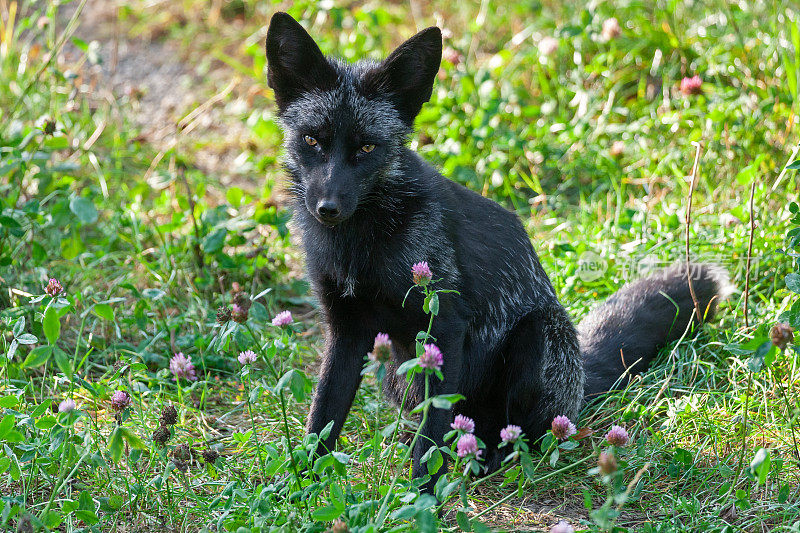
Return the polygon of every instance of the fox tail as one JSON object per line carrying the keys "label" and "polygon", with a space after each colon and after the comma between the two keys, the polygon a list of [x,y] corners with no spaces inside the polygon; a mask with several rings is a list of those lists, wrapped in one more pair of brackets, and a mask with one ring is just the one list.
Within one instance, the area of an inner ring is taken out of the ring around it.
{"label": "fox tail", "polygon": [[717,304],[731,293],[732,289],[727,272],[721,266],[706,264],[692,264],[687,272],[687,264],[677,264],[624,286],[586,316],[577,327],[585,371],[584,395],[587,401],[612,389],[626,371],[635,374],[646,370],[661,348],[684,335],[691,324],[698,324],[713,317]]}

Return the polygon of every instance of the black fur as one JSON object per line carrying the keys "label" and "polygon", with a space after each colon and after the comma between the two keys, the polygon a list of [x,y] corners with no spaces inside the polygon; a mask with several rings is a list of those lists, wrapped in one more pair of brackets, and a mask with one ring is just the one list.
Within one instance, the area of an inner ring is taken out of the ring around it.
{"label": "black fur", "polygon": [[[405,146],[415,115],[430,96],[441,55],[441,34],[430,27],[403,44],[383,63],[362,62],[352,65],[334,60],[320,61],[321,53],[305,31],[286,14],[275,14],[268,33],[269,83],[274,90],[285,135],[286,161],[294,198],[294,222],[302,233],[310,281],[319,302],[326,333],[326,349],[306,430],[317,433],[333,420],[333,430],[323,445],[333,449],[360,382],[363,362],[378,332],[388,333],[393,343],[394,361],[384,384],[387,394],[399,402],[405,381],[393,372],[397,365],[414,356],[415,335],[429,324],[417,290],[402,304],[411,282],[411,265],[426,260],[439,281],[437,288],[456,289],[460,295],[444,294],[431,332],[444,355],[443,380],[433,379],[431,394],[460,393],[466,397],[454,410],[475,419],[477,436],[487,444],[486,464],[492,469],[500,464],[499,432],[507,423],[521,426],[530,440],[541,436],[557,414],[576,419],[584,397],[584,366],[577,334],[517,217],[496,203],[447,179]],[[684,272],[676,268],[628,286],[580,324],[586,353],[587,393],[609,388],[622,371],[618,352],[634,350],[629,359],[642,358],[641,371],[662,345],[686,328],[691,315]],[[414,453],[414,476],[426,473],[419,460],[432,443],[441,446],[455,412],[433,408]],[[721,278],[701,275],[695,283],[703,308],[713,308],[712,299],[721,289]],[[416,382],[407,405],[412,406],[422,399],[421,382]],[[675,321],[675,307],[657,292],[663,290],[682,306]],[[336,216],[321,215],[319,205],[334,205]],[[336,86],[330,87],[331,72],[335,73]]]}
{"label": "black fur", "polygon": [[[694,302],[688,286],[687,266],[683,263],[660,271],[625,286],[588,314],[577,327],[586,375],[585,393],[588,400],[610,390],[627,369],[634,375],[646,369],[660,348],[666,343],[673,342],[683,335],[695,310]],[[709,265],[693,264],[690,271],[700,314],[706,319],[711,317],[720,298],[725,296],[728,290],[727,275],[721,268]]]}
{"label": "black fur", "polygon": [[272,17],[267,36],[266,52],[268,61],[268,83],[275,93],[276,102],[279,109],[283,109],[299,95],[312,90],[329,90],[335,86],[337,79],[336,73],[330,66],[317,45],[307,32],[287,13],[277,13]]}
{"label": "black fur", "polygon": [[365,92],[372,95],[388,95],[400,113],[402,119],[410,128],[423,104],[429,100],[432,93],[433,82],[439,69],[442,53],[442,32],[436,27],[431,27],[422,31],[401,45],[384,61],[380,67],[369,72],[362,81]]}

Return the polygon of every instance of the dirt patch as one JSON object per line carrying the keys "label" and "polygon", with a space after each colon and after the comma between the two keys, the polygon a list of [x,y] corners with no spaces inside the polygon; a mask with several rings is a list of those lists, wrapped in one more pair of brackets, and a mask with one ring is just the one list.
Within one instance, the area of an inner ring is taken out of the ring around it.
{"label": "dirt patch", "polygon": [[[241,118],[248,110],[245,82],[237,79],[232,69],[220,62],[213,62],[213,70],[200,73],[200,68],[184,59],[177,44],[162,38],[129,36],[128,30],[119,19],[120,2],[89,0],[81,14],[75,37],[90,44],[99,61],[95,64],[85,63],[82,68],[119,102],[127,104],[126,115],[140,134],[140,138],[164,153],[174,148],[195,167],[225,187],[236,186],[252,191],[264,179],[247,165],[245,150],[250,140],[250,132]],[[79,61],[84,52],[71,43],[65,47],[63,61],[68,65]],[[60,23],[62,28],[77,7],[71,3],[60,12]]]}

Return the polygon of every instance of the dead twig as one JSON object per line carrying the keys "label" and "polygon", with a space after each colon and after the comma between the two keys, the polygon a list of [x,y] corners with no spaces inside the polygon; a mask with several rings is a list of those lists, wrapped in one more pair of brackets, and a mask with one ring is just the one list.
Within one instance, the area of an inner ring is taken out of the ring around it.
{"label": "dead twig", "polygon": [[751,186],[749,203],[750,229],[748,247],[748,251],[746,259],[746,272],[744,296],[744,319],[746,328],[749,328],[749,297],[751,273],[750,271],[752,255],[753,241],[755,228],[754,209],[754,196],[756,184],[756,179],[754,178]]}
{"label": "dead twig", "polygon": [[690,238],[691,216],[693,193],[698,173],[699,162],[702,148],[701,143],[695,141],[691,143],[696,147],[695,157],[692,170],[689,193],[688,194],[688,203],[686,217],[685,251],[686,261],[687,278],[691,296],[694,304],[695,312],[698,321],[703,319],[700,310],[700,306],[693,286],[690,253]]}

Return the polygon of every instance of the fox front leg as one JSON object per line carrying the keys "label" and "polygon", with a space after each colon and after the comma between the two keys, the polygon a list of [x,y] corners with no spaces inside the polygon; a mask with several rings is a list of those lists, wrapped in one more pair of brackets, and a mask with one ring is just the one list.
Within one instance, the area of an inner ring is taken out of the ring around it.
{"label": "fox front leg", "polygon": [[329,316],[326,346],[318,382],[306,426],[307,432],[319,434],[332,420],[334,425],[328,436],[322,442],[321,454],[333,451],[336,443],[361,381],[361,372],[365,356],[371,347],[374,334],[363,329],[358,326],[359,321],[346,314],[332,313]]}

